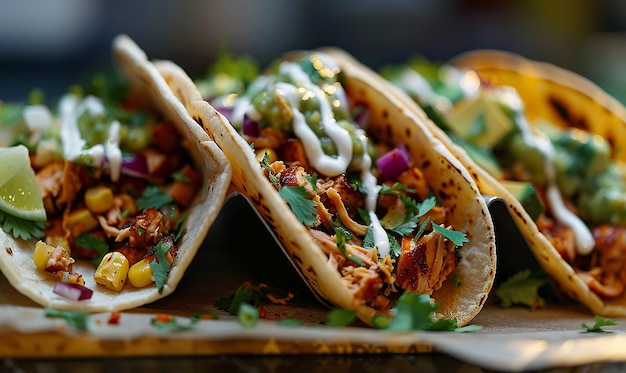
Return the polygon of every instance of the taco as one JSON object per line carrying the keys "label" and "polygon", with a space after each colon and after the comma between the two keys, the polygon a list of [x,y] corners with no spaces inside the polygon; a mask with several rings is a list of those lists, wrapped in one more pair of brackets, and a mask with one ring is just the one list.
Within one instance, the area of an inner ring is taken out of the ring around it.
{"label": "taco", "polygon": [[[98,84],[73,89],[59,100],[59,111],[49,109],[45,104],[3,105],[0,110],[11,107],[19,114],[11,125],[12,139],[5,139],[11,147],[29,149],[31,163],[45,210],[45,221],[34,224],[40,228],[15,237],[14,219],[4,216],[0,240],[5,249],[0,252],[0,270],[18,291],[42,306],[65,310],[94,312],[119,311],[141,306],[171,294],[199,249],[224,200],[230,180],[231,170],[226,158],[213,141],[197,126],[137,45],[124,34],[114,39],[113,48],[117,71],[116,76],[94,79]],[[121,85],[113,84],[119,77]]]}
{"label": "taco", "polygon": [[[496,267],[494,230],[486,204],[467,171],[425,128],[422,117],[410,112],[394,97],[386,93],[387,83],[365,73],[363,68],[334,59],[322,50],[291,52],[280,58],[260,76],[248,64],[235,62],[215,64],[225,68],[195,82],[176,65],[166,61],[157,61],[157,67],[194,118],[201,124],[225,153],[233,166],[233,185],[252,202],[291,261],[313,291],[325,304],[355,311],[360,320],[369,325],[377,315],[386,315],[404,291],[429,295],[440,307],[434,316],[456,319],[458,325],[466,325],[482,309],[492,286]],[[206,97],[197,87],[211,91]]]}
{"label": "taco", "polygon": [[416,58],[404,66],[387,67],[380,72],[407,94],[397,96],[409,105],[412,99],[431,115],[431,130],[469,169],[482,193],[501,197],[506,200],[535,257],[563,294],[587,307],[593,313],[608,317],[626,315],[626,246],[624,239],[626,219],[626,187],[624,176],[626,110],[623,105],[587,79],[551,64],[533,61],[508,52],[483,50],[462,54],[447,64],[440,65]]}

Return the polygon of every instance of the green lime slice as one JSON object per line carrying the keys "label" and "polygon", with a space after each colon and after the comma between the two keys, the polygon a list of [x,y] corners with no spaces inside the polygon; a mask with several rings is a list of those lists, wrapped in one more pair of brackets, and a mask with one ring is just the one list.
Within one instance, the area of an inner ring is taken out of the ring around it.
{"label": "green lime slice", "polygon": [[0,149],[0,192],[0,210],[12,216],[23,219],[33,221],[46,221],[46,214],[40,189],[36,181],[34,170],[31,168],[29,156],[27,148],[22,145],[5,148]]}

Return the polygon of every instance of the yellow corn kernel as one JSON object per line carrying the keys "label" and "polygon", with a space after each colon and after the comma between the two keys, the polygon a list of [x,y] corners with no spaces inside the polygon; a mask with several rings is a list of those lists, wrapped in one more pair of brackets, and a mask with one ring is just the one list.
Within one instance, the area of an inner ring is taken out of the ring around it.
{"label": "yellow corn kernel", "polygon": [[115,291],[121,291],[126,281],[129,270],[129,261],[121,252],[108,252],[103,258],[94,275],[94,281],[97,283]]}
{"label": "yellow corn kernel", "polygon": [[147,286],[154,282],[153,273],[149,263],[146,259],[142,259],[130,267],[128,274],[128,279],[130,283],[134,286],[139,288]]}
{"label": "yellow corn kernel", "polygon": [[255,151],[255,156],[258,161],[261,162],[265,156],[266,152],[267,153],[268,159],[268,163],[270,164],[274,162],[278,159],[276,152],[273,149],[269,148],[262,148]]}
{"label": "yellow corn kernel", "polygon": [[71,250],[70,245],[68,241],[65,237],[58,235],[55,235],[51,236],[46,236],[45,239],[45,243],[50,246],[55,247],[59,246],[64,248],[68,253],[70,256],[71,254]]}
{"label": "yellow corn kernel", "polygon": [[41,270],[45,270],[47,266],[47,263],[51,256],[55,248],[56,247],[48,245],[42,241],[38,241],[35,246],[33,254],[33,259],[35,264],[37,268]]}
{"label": "yellow corn kernel", "polygon": [[97,214],[106,212],[110,210],[113,206],[114,202],[113,193],[112,189],[106,186],[97,186],[87,189],[85,192],[84,200],[85,204],[90,211]]}
{"label": "yellow corn kernel", "polygon": [[77,237],[80,233],[87,232],[99,226],[98,222],[88,209],[84,208],[80,208],[75,210],[68,214],[64,221],[65,225],[70,231],[73,237]]}

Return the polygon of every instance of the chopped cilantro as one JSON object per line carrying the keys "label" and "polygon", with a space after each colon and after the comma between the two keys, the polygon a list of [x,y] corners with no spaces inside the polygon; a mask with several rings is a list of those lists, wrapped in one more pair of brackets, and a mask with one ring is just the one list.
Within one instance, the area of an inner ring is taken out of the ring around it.
{"label": "chopped cilantro", "polygon": [[337,327],[341,327],[351,325],[356,319],[356,310],[337,309],[331,309],[327,315],[324,325],[328,326]]}
{"label": "chopped cilantro", "polygon": [[268,177],[271,182],[276,189],[280,189],[280,184],[278,179],[273,173],[270,167],[269,162],[269,153],[265,152],[263,157],[261,161],[261,165],[265,170],[268,174]]}
{"label": "chopped cilantro", "polygon": [[248,328],[254,327],[257,323],[260,317],[260,312],[258,308],[249,304],[245,302],[240,302],[237,313],[237,317],[240,323],[243,327]]}
{"label": "chopped cilantro", "polygon": [[440,226],[436,224],[432,224],[433,230],[445,237],[451,241],[457,246],[462,246],[463,243],[469,242],[466,234],[462,232],[450,230],[446,228]]}
{"label": "chopped cilantro", "polygon": [[583,330],[584,328],[584,332],[589,333],[593,332],[596,333],[603,333],[608,332],[602,328],[608,326],[616,326],[617,324],[614,320],[595,315],[595,322],[593,326],[591,327],[587,326],[584,322],[582,325]]}
{"label": "chopped cilantro", "polygon": [[80,247],[86,249],[95,251],[98,255],[91,260],[93,265],[98,266],[102,260],[102,258],[109,252],[109,248],[106,242],[101,238],[91,235],[87,233],[83,232],[76,239],[75,244]]}
{"label": "chopped cilantro", "polygon": [[539,289],[544,285],[548,283],[547,275],[542,271],[532,271],[528,269],[519,272],[510,277],[499,286],[495,293],[496,297],[500,300],[500,306],[505,308],[517,304],[528,306],[534,309],[543,307],[544,301],[539,295]]}
{"label": "chopped cilantro", "polygon": [[155,251],[156,259],[150,262],[150,267],[152,271],[159,294],[161,294],[166,280],[170,270],[171,270],[171,264],[166,260],[165,254],[170,248],[172,244],[171,242],[167,242],[159,241],[155,247]]}
{"label": "chopped cilantro", "polygon": [[316,202],[308,198],[309,194],[303,186],[285,186],[280,189],[279,193],[284,200],[286,200],[299,221],[308,226],[311,226],[317,223],[317,216]]}
{"label": "chopped cilantro", "polygon": [[439,304],[435,302],[426,294],[420,294],[409,292],[404,292],[400,297],[391,312],[391,316],[379,314],[372,319],[372,325],[378,329],[395,330],[413,330],[436,331],[454,331],[461,332],[479,330],[481,326],[475,326],[459,328],[456,319],[440,318],[435,320],[432,315],[439,308]]}
{"label": "chopped cilantro", "polygon": [[250,303],[254,300],[255,294],[253,290],[249,287],[245,286],[240,286],[232,296],[220,298],[216,300],[215,305],[217,308],[225,311],[233,315],[236,315],[239,309],[240,303]]}
{"label": "chopped cilantro", "polygon": [[364,264],[359,258],[354,256],[347,253],[345,245],[347,241],[353,237],[353,233],[348,229],[339,221],[332,221],[331,224],[335,232],[336,241],[337,247],[341,254],[346,258],[353,261],[359,265],[364,267]]}
{"label": "chopped cilantro", "polygon": [[65,319],[68,325],[79,330],[88,330],[88,325],[89,313],[81,311],[80,312],[74,311],[57,310],[49,307],[44,307],[44,315],[47,317],[52,317],[61,318]]}
{"label": "chopped cilantro", "polygon": [[141,197],[138,198],[136,202],[138,207],[143,210],[151,208],[159,209],[169,204],[173,203],[173,199],[167,194],[162,191],[155,185],[151,185],[146,188],[143,193]]}
{"label": "chopped cilantro", "polygon": [[456,273],[453,277],[453,283],[456,288],[458,288],[462,286],[462,283],[459,278],[457,274]]}
{"label": "chopped cilantro", "polygon": [[175,225],[175,229],[176,233],[174,238],[174,242],[178,241],[184,232],[185,230],[184,226],[184,222],[186,221],[188,215],[186,214],[181,214],[177,220]]}
{"label": "chopped cilantro", "polygon": [[188,183],[192,182],[191,178],[181,172],[176,172],[172,174],[172,178],[176,181]]}
{"label": "chopped cilantro", "polygon": [[13,238],[27,240],[33,238],[44,238],[44,229],[47,223],[44,221],[31,221],[15,217],[0,211],[0,223],[4,232],[13,236]]}

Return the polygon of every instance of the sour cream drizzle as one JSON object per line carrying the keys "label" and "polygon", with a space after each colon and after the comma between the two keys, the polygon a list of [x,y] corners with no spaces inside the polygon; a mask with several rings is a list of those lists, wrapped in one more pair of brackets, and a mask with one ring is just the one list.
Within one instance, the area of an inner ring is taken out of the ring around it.
{"label": "sour cream drizzle", "polygon": [[78,125],[78,119],[82,114],[86,112],[93,116],[104,114],[105,108],[101,101],[97,98],[93,96],[87,96],[81,102],[76,95],[69,94],[62,97],[59,103],[60,136],[63,147],[63,154],[65,159],[73,161],[86,157],[91,160],[90,166],[97,167],[103,167],[105,162],[110,171],[111,180],[115,181],[119,178],[122,154],[119,145],[119,137],[120,123],[115,121],[110,125],[107,139],[104,144],[97,144],[88,149],[84,149],[87,142],[81,135]]}
{"label": "sour cream drizzle", "polygon": [[511,93],[511,100],[507,100],[515,111],[516,115],[516,121],[523,136],[524,142],[537,149],[542,153],[544,160],[544,170],[547,182],[546,195],[550,209],[555,219],[561,224],[571,229],[575,236],[575,246],[576,252],[580,255],[588,255],[594,248],[595,244],[595,240],[591,232],[587,226],[579,217],[566,207],[559,189],[556,182],[556,173],[554,169],[553,162],[555,155],[555,150],[553,145],[548,138],[542,136],[538,136],[533,133],[522,110],[523,105],[520,98],[515,94]]}
{"label": "sour cream drizzle", "polygon": [[[318,137],[309,126],[304,115],[299,109],[301,97],[296,86],[286,82],[276,82],[267,77],[262,77],[253,83],[249,90],[253,94],[264,88],[268,90],[279,90],[281,94],[286,100],[292,112],[294,133],[302,142],[308,159],[315,169],[326,176],[337,176],[346,172],[352,160],[353,154],[352,139],[349,132],[337,124],[331,106],[324,90],[312,82],[308,76],[297,63],[284,61],[279,68],[279,73],[288,77],[295,82],[314,94],[319,104],[320,116],[324,131],[334,142],[338,153],[337,156],[325,155]],[[364,150],[360,162],[362,184],[366,195],[365,204],[370,220],[369,228],[373,236],[374,244],[381,258],[390,253],[390,244],[387,234],[375,213],[378,193],[381,187],[377,183],[377,178],[371,173],[372,161],[367,151],[368,140],[364,130],[357,129]],[[236,126],[242,124],[245,115],[254,120],[260,120],[260,115],[254,108],[250,101],[252,95],[248,94],[237,99],[233,108],[233,121]],[[335,94],[341,105],[347,105],[346,93],[341,89],[337,89]]]}
{"label": "sour cream drizzle", "polygon": [[[381,187],[381,186],[377,184],[377,178],[371,173],[372,160],[367,151],[364,150],[361,160],[361,181],[366,194],[365,206],[369,216],[370,220],[369,228],[372,233],[374,244],[378,251],[380,257],[384,257],[390,253],[390,242],[387,234],[380,222],[375,212],[378,193]],[[360,136],[363,148],[365,150],[368,144],[367,137],[363,130],[361,136]]]}

